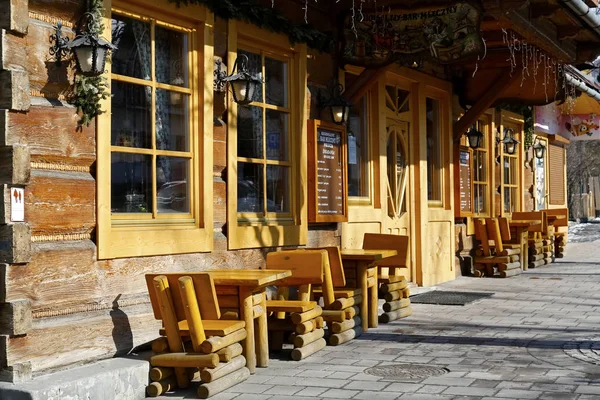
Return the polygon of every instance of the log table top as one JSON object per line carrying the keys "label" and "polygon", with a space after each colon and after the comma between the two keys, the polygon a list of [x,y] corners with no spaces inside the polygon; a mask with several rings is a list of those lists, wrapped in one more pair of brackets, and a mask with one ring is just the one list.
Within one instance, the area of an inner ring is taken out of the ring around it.
{"label": "log table top", "polygon": [[509,225],[512,227],[527,227],[532,226],[538,224],[538,222],[537,221],[517,220],[509,220]]}
{"label": "log table top", "polygon": [[376,250],[354,249],[345,249],[341,251],[341,256],[343,260],[364,261],[376,261],[385,258],[397,255],[397,250]]}
{"label": "log table top", "polygon": [[255,288],[259,288],[267,286],[292,275],[291,271],[287,270],[209,270],[205,272],[210,274],[214,281],[215,285],[234,286],[251,286]]}

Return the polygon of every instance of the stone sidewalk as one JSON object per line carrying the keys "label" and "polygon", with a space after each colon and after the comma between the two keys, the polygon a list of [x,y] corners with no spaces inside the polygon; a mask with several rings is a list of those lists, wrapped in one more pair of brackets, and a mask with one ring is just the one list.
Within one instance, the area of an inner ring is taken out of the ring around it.
{"label": "stone sidewalk", "polygon": [[[371,329],[356,340],[338,347],[329,347],[301,362],[271,359],[269,368],[259,370],[246,381],[211,399],[261,399],[298,400],[320,398],[359,399],[460,399],[479,400],[496,398],[509,399],[600,399],[600,241],[568,244],[566,257],[552,265],[530,270],[517,277],[507,279],[463,278],[438,286],[438,290],[493,292],[494,296],[462,306],[446,306],[413,304],[413,316]],[[415,369],[412,374],[393,378],[375,376],[365,372],[369,367],[400,365],[436,367]],[[193,392],[166,396],[161,399],[195,398]]]}

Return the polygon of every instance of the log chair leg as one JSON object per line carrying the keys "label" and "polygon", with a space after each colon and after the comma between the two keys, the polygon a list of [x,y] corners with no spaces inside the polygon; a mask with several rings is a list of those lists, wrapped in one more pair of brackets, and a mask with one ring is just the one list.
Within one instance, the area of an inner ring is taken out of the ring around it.
{"label": "log chair leg", "polygon": [[367,276],[368,270],[367,266],[363,264],[364,265],[357,265],[356,272],[358,275],[359,286],[363,294],[363,300],[360,306],[362,323],[362,327],[365,332],[368,330],[369,321],[368,314],[368,305],[369,301],[367,280]]}
{"label": "log chair leg", "polygon": [[[368,315],[369,323],[369,327],[375,328],[378,327],[378,287],[377,282],[373,286],[369,288],[369,317]],[[377,267],[370,267],[373,268],[377,269]]]}

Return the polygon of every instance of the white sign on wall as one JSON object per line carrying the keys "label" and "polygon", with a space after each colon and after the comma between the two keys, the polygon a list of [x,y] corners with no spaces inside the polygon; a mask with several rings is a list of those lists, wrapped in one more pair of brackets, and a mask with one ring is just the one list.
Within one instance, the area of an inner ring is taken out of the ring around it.
{"label": "white sign on wall", "polygon": [[14,187],[10,189],[11,205],[11,222],[24,222],[24,188],[14,188]]}

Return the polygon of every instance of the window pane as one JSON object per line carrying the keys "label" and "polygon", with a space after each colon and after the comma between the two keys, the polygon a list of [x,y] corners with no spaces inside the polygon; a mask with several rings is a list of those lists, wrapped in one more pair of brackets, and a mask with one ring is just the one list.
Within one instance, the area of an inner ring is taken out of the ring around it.
{"label": "window pane", "polygon": [[187,213],[190,211],[189,186],[189,159],[162,156],[158,156],[156,168],[157,192],[157,208],[159,213]]}
{"label": "window pane", "polygon": [[111,73],[114,73],[147,80],[151,79],[151,47],[150,24],[133,19],[113,14],[112,19],[112,43],[116,45],[118,49],[112,53]]}
{"label": "window pane", "polygon": [[267,159],[272,160],[289,161],[288,150],[289,113],[266,109],[267,143]]}
{"label": "window pane", "polygon": [[486,208],[486,193],[487,185],[474,185],[474,212],[477,214],[485,213],[486,211],[485,206]]}
{"label": "window pane", "polygon": [[516,188],[506,187],[504,189],[504,211],[510,213],[514,212],[515,210],[516,204]]}
{"label": "window pane", "polygon": [[151,148],[151,88],[117,81],[112,81],[111,86],[112,93],[111,100],[111,144],[115,146],[119,146],[139,148]]}
{"label": "window pane", "polygon": [[486,167],[487,152],[477,151],[477,160],[478,158],[477,165],[477,180],[480,181],[486,181],[487,179],[487,165]]}
{"label": "window pane", "polygon": [[189,99],[189,95],[161,89],[156,89],[156,148],[162,150],[185,151],[189,151],[189,113],[188,103]]}
{"label": "window pane", "polygon": [[347,126],[348,134],[348,188],[349,196],[355,196],[368,197],[369,193],[368,189],[369,185],[368,178],[368,126],[365,97],[362,97],[357,106],[351,109]]}
{"label": "window pane", "polygon": [[[260,54],[253,53],[249,51],[242,50],[238,50],[238,54],[239,60],[243,59],[242,55],[246,55],[248,58],[248,63],[247,68],[249,73],[262,79],[262,58]],[[255,97],[254,101],[261,102],[263,101],[262,90],[262,86]],[[236,73],[240,72],[240,66],[238,62]]]}
{"label": "window pane", "polygon": [[263,164],[257,164],[238,162],[238,212],[247,212],[264,213],[263,198]]}
{"label": "window pane", "polygon": [[267,165],[267,212],[286,213],[290,211],[289,203],[290,199],[290,190],[289,173],[290,167]]}
{"label": "window pane", "polygon": [[237,130],[238,134],[238,157],[263,158],[263,112],[262,108],[251,106],[238,106],[238,126]]}
{"label": "window pane", "polygon": [[428,200],[442,200],[442,191],[441,168],[442,164],[441,155],[441,148],[442,150],[439,110],[439,101],[430,98],[426,98],[427,132],[427,162],[428,166],[427,170],[428,184]]}
{"label": "window pane", "polygon": [[287,107],[288,105],[288,68],[285,62],[265,57],[265,84],[266,102],[273,105]]}
{"label": "window pane", "polygon": [[504,184],[509,184],[511,183],[510,176],[510,163],[509,158],[505,156],[504,159],[503,166]]}
{"label": "window pane", "polygon": [[188,70],[188,35],[182,32],[166,29],[157,25],[155,32],[155,58],[156,80],[161,83],[185,87],[189,87]]}
{"label": "window pane", "polygon": [[117,153],[111,153],[111,211],[114,213],[148,213],[152,212],[152,171],[151,164],[152,160],[151,156],[133,154]]}

